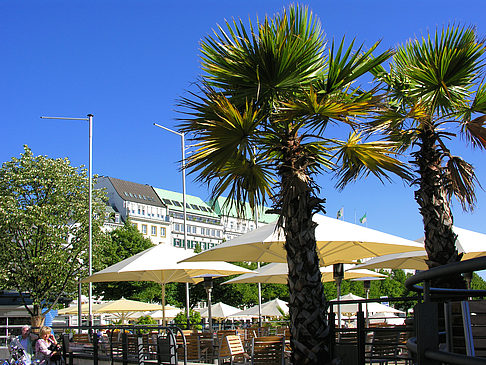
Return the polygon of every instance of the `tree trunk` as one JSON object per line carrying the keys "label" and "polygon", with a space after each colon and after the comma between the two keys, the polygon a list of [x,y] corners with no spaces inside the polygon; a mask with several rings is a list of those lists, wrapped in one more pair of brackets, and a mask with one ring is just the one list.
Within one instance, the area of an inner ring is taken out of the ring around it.
{"label": "tree trunk", "polygon": [[[437,135],[432,127],[426,127],[420,133],[420,150],[414,153],[415,163],[418,167],[419,178],[417,182],[419,186],[415,193],[415,199],[420,207],[420,212],[423,218],[425,237],[425,249],[428,255],[427,266],[431,268],[461,260],[463,254],[459,255],[455,244],[457,236],[452,230],[453,218],[447,194],[444,185],[443,172],[441,162],[441,153],[437,147]],[[466,288],[465,282],[460,273],[446,278],[440,278],[432,282],[432,286],[446,288]]]}
{"label": "tree trunk", "polygon": [[284,157],[279,166],[279,174],[281,179],[278,205],[281,216],[279,223],[283,225],[286,238],[285,246],[287,253],[289,295],[290,329],[291,335],[290,342],[292,350],[291,364],[317,364],[322,365],[331,362],[328,344],[329,329],[326,317],[327,304],[324,294],[316,248],[315,229],[316,225],[312,220],[313,213],[322,209],[322,201],[313,195],[312,181],[307,174],[307,168],[309,161],[299,153],[299,140],[289,140],[288,149],[284,149]]}
{"label": "tree trunk", "polygon": [[40,329],[44,324],[45,317],[42,315],[35,315],[31,317],[31,322],[32,332],[37,333],[38,333]]}

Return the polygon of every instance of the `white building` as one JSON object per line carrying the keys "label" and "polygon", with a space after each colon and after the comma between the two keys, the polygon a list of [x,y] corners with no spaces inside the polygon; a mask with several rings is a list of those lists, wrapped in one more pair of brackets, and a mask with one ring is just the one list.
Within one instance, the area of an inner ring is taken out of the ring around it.
{"label": "white building", "polygon": [[[195,248],[196,244],[199,244],[203,251],[223,242],[223,228],[221,225],[219,216],[212,210],[210,206],[197,196],[186,195],[187,248]],[[172,222],[172,244],[177,247],[183,247],[184,241],[183,194],[158,188],[153,188],[167,208]]]}
{"label": "white building", "polygon": [[[238,217],[235,205],[225,205],[226,197],[219,197],[218,199],[211,203],[215,213],[220,217],[222,226],[224,227],[223,236],[224,240],[229,240],[255,229],[255,217],[252,215],[250,207],[248,203],[246,203],[245,208],[244,217]],[[278,215],[267,213],[268,207],[260,207],[258,214],[258,226],[274,222],[278,219]]]}
{"label": "white building", "polygon": [[144,185],[110,177],[99,177],[95,188],[105,188],[108,199],[108,203],[115,211],[119,213],[123,221],[130,217],[130,222],[147,238],[150,238],[154,244],[160,244],[170,242],[171,238],[170,220],[167,208],[162,202],[154,190],[150,185]]}

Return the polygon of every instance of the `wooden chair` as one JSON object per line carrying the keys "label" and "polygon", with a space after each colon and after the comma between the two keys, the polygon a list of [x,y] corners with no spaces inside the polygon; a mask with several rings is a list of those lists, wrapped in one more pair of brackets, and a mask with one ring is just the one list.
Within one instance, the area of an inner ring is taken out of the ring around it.
{"label": "wooden chair", "polygon": [[[197,361],[197,362],[201,361],[201,354],[200,343],[198,334],[192,333],[185,336],[185,348],[187,355],[187,360],[192,362]],[[184,346],[183,341],[181,336],[177,336],[177,341],[178,347],[177,351],[179,359],[184,359]]]}
{"label": "wooden chair", "polygon": [[90,343],[89,333],[74,333],[73,336],[73,342],[78,343]]}
{"label": "wooden chair", "polygon": [[221,345],[218,357],[218,364],[223,364],[228,357],[230,364],[234,364],[237,359],[243,360],[244,364],[249,357],[249,356],[244,349],[241,339],[239,335],[228,335],[224,337],[224,341]]}
{"label": "wooden chair", "polygon": [[268,364],[283,365],[285,361],[284,351],[285,347],[285,341],[284,337],[280,336],[266,336],[262,337],[256,337],[252,339],[251,352],[251,365],[262,364]]}
{"label": "wooden chair", "polygon": [[370,364],[375,363],[383,364],[387,364],[390,362],[397,362],[398,358],[398,354],[400,341],[399,340],[400,332],[396,331],[390,331],[383,329],[376,328],[373,333],[370,351],[367,355],[367,360]]}

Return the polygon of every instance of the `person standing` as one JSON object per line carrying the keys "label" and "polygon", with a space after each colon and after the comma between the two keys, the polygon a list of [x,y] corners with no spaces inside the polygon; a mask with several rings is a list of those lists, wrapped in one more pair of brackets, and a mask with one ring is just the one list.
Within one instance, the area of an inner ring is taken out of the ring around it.
{"label": "person standing", "polygon": [[21,329],[21,333],[17,338],[17,339],[21,346],[24,350],[25,358],[26,363],[30,365],[32,357],[34,354],[34,341],[32,337],[31,330],[30,326],[26,325],[24,325]]}

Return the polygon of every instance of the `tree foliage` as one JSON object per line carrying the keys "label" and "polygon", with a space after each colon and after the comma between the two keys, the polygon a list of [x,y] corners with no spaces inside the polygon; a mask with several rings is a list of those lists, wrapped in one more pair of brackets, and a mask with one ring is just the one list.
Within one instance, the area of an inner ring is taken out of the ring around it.
{"label": "tree foliage", "polygon": [[[95,263],[97,271],[117,263],[147,249],[153,247],[152,241],[144,236],[127,219],[123,227],[115,229],[109,233],[109,240],[104,245],[97,248],[97,259]],[[136,281],[132,282],[103,282],[94,284],[94,294],[102,296],[104,300],[116,300],[123,297],[128,299],[152,302],[161,300],[161,286],[153,282]]]}
{"label": "tree foliage", "polygon": [[[419,39],[413,39],[399,47],[391,62],[389,72],[382,66],[375,67],[374,75],[387,85],[387,99],[376,119],[369,125],[371,133],[380,132],[399,145],[402,152],[409,150],[415,170],[413,183],[416,187],[415,196],[424,224],[425,246],[428,256],[427,266],[432,267],[460,261],[461,256],[454,245],[457,237],[453,230],[453,216],[450,204],[452,197],[457,198],[464,210],[473,209],[476,202],[475,187],[478,183],[474,167],[456,154],[453,149],[458,141],[458,136],[480,150],[486,149],[486,86],[484,79],[485,45],[474,27],[463,27],[451,25]],[[433,285],[454,288],[466,287],[460,274],[434,280]]]}
{"label": "tree foliage", "polygon": [[[25,146],[20,158],[13,158],[1,166],[0,174],[0,287],[18,290],[24,302],[27,295],[33,300],[33,309],[26,307],[32,317],[40,317],[55,306],[61,294],[76,294],[78,279],[88,275],[88,181],[85,169],[71,166],[68,159],[52,159],[45,156],[34,156],[29,147]],[[95,190],[93,196],[93,238],[95,243],[101,233],[100,227],[104,216],[102,196],[100,192]],[[41,314],[41,308],[48,308],[45,312]]]}
{"label": "tree foliage", "polygon": [[[189,134],[194,148],[187,165],[198,181],[209,184],[213,200],[226,193],[230,205],[234,203],[238,212],[244,212],[246,202],[254,210],[268,199],[272,199],[272,209],[280,215],[278,225],[284,229],[289,275],[289,297],[292,363],[322,364],[330,361],[330,352],[327,346],[328,326],[325,317],[326,306],[316,250],[315,229],[311,215],[324,210],[325,200],[318,196],[320,191],[314,180],[316,174],[330,169],[337,173],[339,188],[359,178],[372,174],[381,179],[388,179],[391,173],[405,178],[409,176],[405,166],[394,158],[396,145],[385,142],[366,142],[353,130],[361,119],[377,108],[380,99],[375,90],[366,91],[360,88],[357,81],[392,55],[389,51],[373,56],[379,42],[367,49],[352,42],[346,47],[344,39],[338,44],[331,43],[328,49],[319,21],[306,7],[292,6],[272,18],[268,17],[246,27],[242,21],[227,22],[226,27],[221,27],[201,41],[201,56],[203,75],[197,92],[182,100],[180,104],[186,115],[181,124],[181,130]],[[326,135],[328,123],[335,123],[351,129],[349,141],[341,141]]]}

